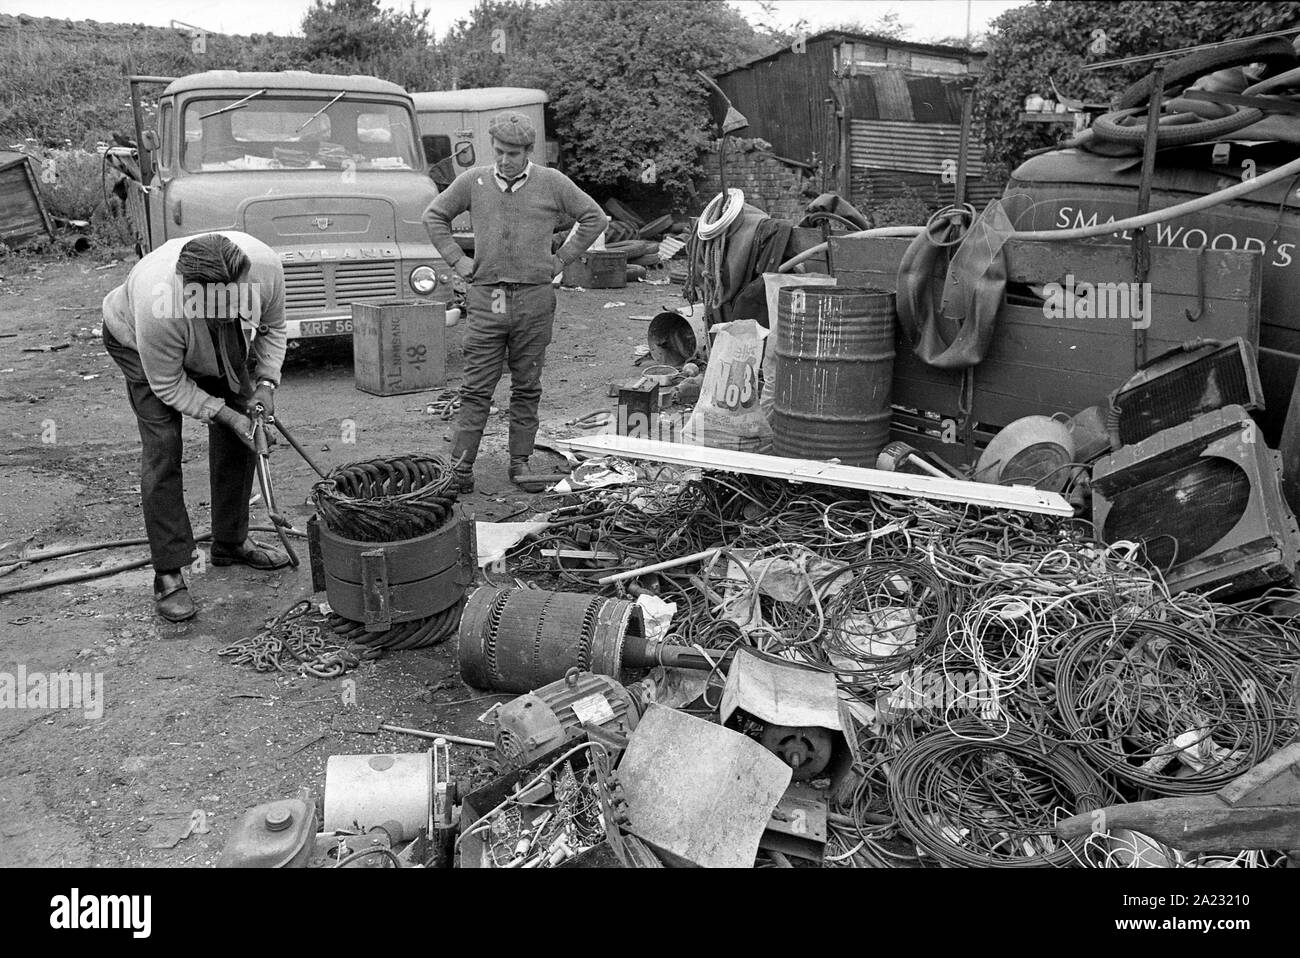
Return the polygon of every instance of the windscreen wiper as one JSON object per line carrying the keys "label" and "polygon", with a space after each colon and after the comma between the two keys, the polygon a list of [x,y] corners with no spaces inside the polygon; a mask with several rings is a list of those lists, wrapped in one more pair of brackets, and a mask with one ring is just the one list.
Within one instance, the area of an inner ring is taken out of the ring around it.
{"label": "windscreen wiper", "polygon": [[206,114],[201,115],[199,119],[204,120],[213,116],[232,111],[243,107],[249,101],[266,93],[266,89],[260,89],[233,103]]}
{"label": "windscreen wiper", "polygon": [[332,99],[324,106],[295,129],[294,133],[298,133],[304,128],[318,117],[330,107],[340,100],[346,95],[346,91],[342,91],[337,96]]}

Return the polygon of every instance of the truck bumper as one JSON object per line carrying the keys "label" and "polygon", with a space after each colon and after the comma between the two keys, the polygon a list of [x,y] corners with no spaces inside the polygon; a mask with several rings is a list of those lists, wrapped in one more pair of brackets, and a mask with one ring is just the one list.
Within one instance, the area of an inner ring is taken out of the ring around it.
{"label": "truck bumper", "polygon": [[[290,340],[335,337],[351,337],[354,328],[350,308],[347,313],[336,316],[316,317],[309,319],[286,319],[286,338]],[[463,312],[457,308],[446,309],[445,320],[447,325],[455,325]]]}

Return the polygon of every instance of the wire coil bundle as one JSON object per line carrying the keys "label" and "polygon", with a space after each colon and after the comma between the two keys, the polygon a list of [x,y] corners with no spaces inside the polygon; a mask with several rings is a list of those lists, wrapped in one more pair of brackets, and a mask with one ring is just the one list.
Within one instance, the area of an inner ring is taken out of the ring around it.
{"label": "wire coil bundle", "polygon": [[424,618],[400,623],[385,631],[380,632],[368,631],[363,623],[344,618],[336,613],[330,613],[326,623],[334,634],[368,649],[403,650],[431,647],[440,645],[456,634],[465,602],[463,597],[457,603],[434,615]]}
{"label": "wire coil bundle", "polygon": [[444,458],[420,454],[373,459],[340,466],[312,488],[311,499],[327,528],[339,536],[362,542],[390,542],[414,538],[435,531],[447,522],[457,495],[452,470]]}
{"label": "wire coil bundle", "polygon": [[1140,619],[1120,625],[1101,623],[1082,627],[1060,662],[1057,673],[1060,714],[1066,728],[1095,762],[1120,778],[1164,795],[1214,792],[1263,759],[1272,748],[1276,730],[1272,697],[1246,666],[1235,642],[1154,620]]}
{"label": "wire coil bundle", "polygon": [[889,794],[901,828],[926,855],[941,865],[956,867],[1062,867],[1073,863],[1085,840],[1064,843],[1053,835],[1057,819],[1101,808],[1102,786],[1095,773],[1070,750],[1060,747],[1044,754],[1038,736],[1018,725],[984,745],[971,742],[982,730],[978,723],[970,722],[953,731],[937,730],[916,741],[895,758]]}

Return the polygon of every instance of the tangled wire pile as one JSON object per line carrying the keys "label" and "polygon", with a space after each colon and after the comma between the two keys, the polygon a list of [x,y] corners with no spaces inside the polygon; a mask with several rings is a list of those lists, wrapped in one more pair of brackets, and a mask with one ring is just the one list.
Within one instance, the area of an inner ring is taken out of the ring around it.
{"label": "tangled wire pile", "polygon": [[[723,652],[741,645],[834,673],[853,719],[854,784],[831,817],[832,865],[973,864],[1002,867],[1113,863],[1093,841],[1065,844],[1049,837],[1056,819],[1102,806],[1156,796],[1210,793],[1297,736],[1300,623],[1273,603],[1294,600],[1295,593],[1269,593],[1252,603],[1227,605],[1193,593],[1172,594],[1135,543],[1098,544],[1086,523],[756,478],[653,468],[637,485],[599,491],[556,509],[550,529],[510,557],[512,574],[559,578],[568,589],[595,591],[601,576],[719,547],[716,559],[641,577],[640,583],[678,606],[668,641]],[[566,547],[604,558],[594,561],[565,558]]]}
{"label": "tangled wire pile", "polygon": [[448,521],[457,494],[451,469],[444,458],[412,453],[406,456],[374,459],[340,466],[312,488],[311,499],[327,528],[339,536],[361,542],[390,542],[418,537],[435,531]]}
{"label": "tangled wire pile", "polygon": [[252,665],[257,672],[275,671],[311,676],[321,679],[336,679],[367,660],[380,657],[387,651],[421,648],[439,645],[455,634],[465,600],[433,616],[399,624],[384,632],[367,632],[364,624],[347,619],[333,612],[322,614],[308,598],[293,604],[257,633],[240,639],[219,650],[218,654],[236,665]]}
{"label": "tangled wire pile", "polygon": [[229,659],[234,664],[250,664],[257,672],[278,672],[310,675],[322,679],[338,678],[363,661],[383,654],[383,648],[353,648],[346,643],[332,642],[326,636],[323,626],[324,620],[309,599],[303,599],[290,606],[263,629],[251,636],[242,638],[219,650],[218,654]]}
{"label": "tangled wire pile", "polygon": [[447,388],[439,391],[426,406],[426,413],[437,416],[444,421],[452,420],[457,415],[462,403],[460,389]]}
{"label": "tangled wire pile", "polygon": [[[491,859],[496,868],[551,868],[603,841],[606,833],[598,791],[598,763],[578,753],[603,748],[600,744],[584,742],[568,750],[524,785],[465,829],[457,840],[459,845],[472,834],[482,840],[484,857]],[[550,783],[544,790],[546,801],[537,796],[536,785]]]}

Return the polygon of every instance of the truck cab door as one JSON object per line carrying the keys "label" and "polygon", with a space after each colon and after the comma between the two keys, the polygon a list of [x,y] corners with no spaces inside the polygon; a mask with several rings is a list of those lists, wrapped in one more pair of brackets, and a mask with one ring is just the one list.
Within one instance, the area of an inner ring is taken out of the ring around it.
{"label": "truck cab door", "polygon": [[152,241],[155,248],[168,240],[167,201],[168,188],[175,174],[175,165],[178,161],[176,120],[174,102],[165,99],[159,106],[158,128],[152,139],[154,147],[151,166],[154,171],[149,184],[148,199],[148,213]]}
{"label": "truck cab door", "polygon": [[[165,229],[162,224],[163,185],[158,168],[161,150],[166,144],[156,129],[145,130],[140,90],[141,85],[169,84],[175,78],[131,75],[128,80],[135,129],[140,181],[128,183],[127,212],[137,243],[137,252],[143,255],[165,242]],[[170,110],[174,104],[168,98],[165,102]]]}

